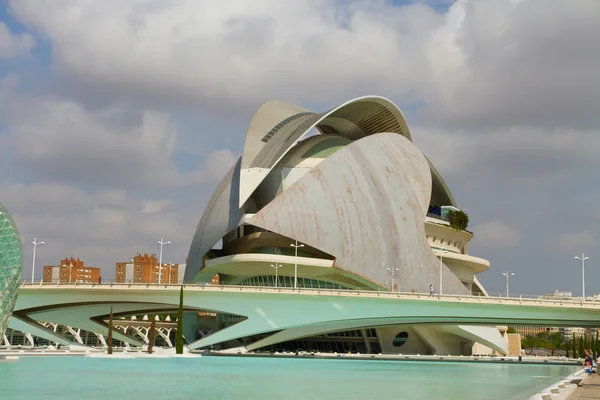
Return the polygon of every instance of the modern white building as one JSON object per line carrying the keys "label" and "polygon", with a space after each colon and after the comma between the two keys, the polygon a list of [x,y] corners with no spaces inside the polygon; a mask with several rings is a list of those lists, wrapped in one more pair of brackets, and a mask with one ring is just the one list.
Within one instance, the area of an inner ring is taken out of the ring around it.
{"label": "modern white building", "polygon": [[[202,215],[190,249],[185,276],[185,282],[208,282],[218,273],[222,284],[279,287],[306,287],[322,289],[415,292],[483,296],[488,295],[476,276],[490,267],[488,260],[469,254],[468,245],[473,236],[468,230],[468,217],[461,210],[439,172],[412,142],[411,133],[401,111],[390,101],[382,97],[371,96],[354,99],[323,113],[315,113],[295,105],[279,101],[268,101],[257,110],[247,131],[242,155],[217,188]],[[367,352],[437,354],[471,354],[476,343],[484,343],[502,354],[506,354],[506,342],[497,328],[433,323],[429,324],[386,326],[371,325],[348,331],[325,325],[320,331],[296,335],[295,339],[271,345],[270,349],[307,349]],[[215,321],[198,321],[198,328],[219,330],[243,320],[243,316],[217,315]],[[243,337],[234,342],[218,344],[222,348],[251,344],[267,336],[267,332],[253,337]],[[483,349],[479,344],[476,351],[481,354]]]}

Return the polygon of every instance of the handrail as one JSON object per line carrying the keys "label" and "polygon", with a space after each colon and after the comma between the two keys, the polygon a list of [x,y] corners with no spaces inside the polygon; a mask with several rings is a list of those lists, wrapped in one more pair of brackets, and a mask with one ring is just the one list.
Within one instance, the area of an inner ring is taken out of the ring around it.
{"label": "handrail", "polygon": [[561,306],[568,305],[588,306],[592,308],[600,308],[600,300],[590,299],[583,301],[579,298],[569,299],[562,298],[558,299],[541,298],[535,295],[514,295],[510,297],[492,296],[480,296],[460,294],[437,294],[431,295],[427,292],[405,291],[398,292],[384,291],[316,288],[271,287],[259,286],[229,285],[187,284],[163,283],[159,285],[155,283],[124,283],[107,281],[100,284],[96,283],[66,282],[22,282],[22,288],[33,289],[53,289],[70,287],[77,290],[100,289],[113,289],[130,290],[139,289],[164,290],[178,290],[182,286],[187,290],[228,291],[239,291],[268,293],[269,292],[287,294],[293,293],[309,295],[335,295],[347,297],[364,295],[366,297],[409,299],[416,299],[432,301],[459,301],[513,304],[528,304]]}

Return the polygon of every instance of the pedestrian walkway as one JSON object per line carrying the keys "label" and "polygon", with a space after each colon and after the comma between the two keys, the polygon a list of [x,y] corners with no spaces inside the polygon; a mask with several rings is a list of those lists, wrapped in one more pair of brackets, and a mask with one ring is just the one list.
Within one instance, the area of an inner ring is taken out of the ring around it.
{"label": "pedestrian walkway", "polygon": [[600,375],[596,374],[593,374],[581,382],[579,386],[575,390],[566,400],[581,400],[600,399]]}

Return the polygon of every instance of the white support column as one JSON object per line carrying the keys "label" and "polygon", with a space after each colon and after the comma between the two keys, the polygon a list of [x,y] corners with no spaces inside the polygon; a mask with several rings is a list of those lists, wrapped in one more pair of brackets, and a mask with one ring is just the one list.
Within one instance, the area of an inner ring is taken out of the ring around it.
{"label": "white support column", "polygon": [[146,329],[146,333],[144,334],[139,327],[133,326],[130,327],[133,329],[134,333],[135,332],[141,337],[145,344],[149,344],[149,340],[148,335],[149,329],[150,328]]}
{"label": "white support column", "polygon": [[159,335],[163,338],[168,346],[169,347],[173,347],[173,345],[168,336],[168,334],[166,334],[161,330],[165,328],[159,328],[156,330]]}
{"label": "white support column", "polygon": [[80,329],[76,329],[78,330],[76,332],[72,327],[68,326],[67,325],[67,330],[72,334],[77,343],[82,344],[84,344],[81,338],[80,333]]}
{"label": "white support column", "polygon": [[108,346],[104,337],[102,334],[94,333],[100,342],[102,343],[103,347],[108,347]]}
{"label": "white support column", "polygon": [[34,342],[32,335],[28,333],[25,333],[25,338],[29,341],[30,345],[30,346],[34,346],[35,345]]}

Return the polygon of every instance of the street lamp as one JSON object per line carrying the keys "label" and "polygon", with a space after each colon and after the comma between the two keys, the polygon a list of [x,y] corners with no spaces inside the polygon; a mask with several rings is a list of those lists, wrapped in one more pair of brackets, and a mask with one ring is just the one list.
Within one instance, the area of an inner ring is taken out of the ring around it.
{"label": "street lamp", "polygon": [[509,295],[509,276],[515,276],[515,273],[510,273],[507,271],[505,272],[503,272],[502,275],[505,276],[506,280],[506,296],[508,299]]}
{"label": "street lamp", "polygon": [[275,284],[276,289],[278,286],[278,269],[282,267],[284,265],[278,264],[274,264],[276,265],[271,264],[270,266],[274,268],[275,268],[276,273]]}
{"label": "street lamp", "polygon": [[297,264],[298,252],[298,248],[301,248],[305,246],[302,244],[298,245],[298,241],[296,239],[295,244],[291,244],[290,246],[295,248],[295,259],[294,278],[294,287],[296,290],[297,286]]}
{"label": "street lamp", "polygon": [[391,291],[394,292],[395,286],[395,272],[399,272],[399,269],[397,268],[387,268],[387,270],[391,275]]}
{"label": "street lamp", "polygon": [[37,242],[35,237],[33,243],[32,241],[33,247],[33,253],[32,272],[32,285],[34,282],[34,275],[35,267],[36,253],[36,249],[37,245],[42,245],[46,243],[44,241],[38,242]]}
{"label": "street lamp", "polygon": [[174,265],[173,263],[169,263],[169,277],[168,284],[171,284],[172,267]]}
{"label": "street lamp", "polygon": [[585,271],[584,273],[585,267],[585,261],[589,259],[589,257],[586,257],[584,253],[583,252],[581,257],[575,256],[574,258],[578,260],[581,260],[582,264],[582,301],[585,301]]}
{"label": "street lamp", "polygon": [[157,243],[160,244],[159,263],[159,271],[158,282],[159,286],[161,284],[162,266],[162,259],[163,245],[172,243],[169,241],[167,241],[165,242],[163,237],[161,237],[161,240]]}
{"label": "street lamp", "polygon": [[68,266],[69,269],[69,284],[73,283],[72,282],[72,268],[73,266],[72,261],[69,266],[65,265],[64,263],[63,266],[63,267],[67,268]]}
{"label": "street lamp", "polygon": [[441,249],[440,258],[440,262],[439,281],[439,294],[441,297],[442,293],[443,275],[443,254],[448,252],[446,249],[442,248]]}

